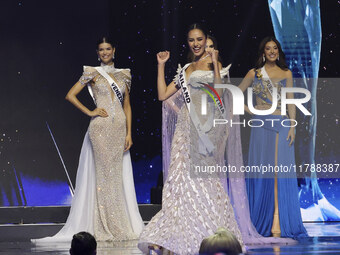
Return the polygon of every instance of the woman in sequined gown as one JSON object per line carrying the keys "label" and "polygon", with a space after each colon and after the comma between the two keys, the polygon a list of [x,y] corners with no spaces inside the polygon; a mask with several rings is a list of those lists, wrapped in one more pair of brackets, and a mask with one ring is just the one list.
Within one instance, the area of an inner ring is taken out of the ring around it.
{"label": "woman in sequined gown", "polygon": [[[281,88],[293,86],[292,72],[287,68],[285,61],[285,56],[278,41],[273,37],[267,37],[262,40],[259,49],[259,57],[255,68],[249,71],[239,87],[244,91],[251,85],[255,99],[256,97],[255,110],[268,110],[272,107],[274,95],[278,98],[278,102],[277,107],[271,115],[254,115],[254,119],[257,119],[255,126],[262,120],[264,125],[260,127],[252,127],[249,150],[248,166],[285,166],[290,167],[295,165],[294,147],[295,131],[295,118],[296,112],[295,105],[289,103],[287,115],[281,115],[281,99],[280,101]],[[301,216],[296,175],[294,171],[288,172],[280,171],[275,173],[269,172],[264,174],[258,173],[249,173],[247,180],[247,186],[250,212],[251,218],[258,232],[263,236],[286,237],[295,238],[307,236],[307,232],[303,225]],[[295,96],[291,93],[287,93],[287,98],[292,98]],[[277,88],[277,96],[274,92],[273,88]],[[246,111],[253,114],[247,106]],[[271,122],[271,119],[280,120]],[[286,121],[283,126],[282,121]]]}
{"label": "woman in sequined gown", "polygon": [[[103,70],[112,78],[124,97],[121,103],[107,79],[94,67],[84,67],[84,72],[79,81],[68,92],[66,99],[91,118],[90,124],[84,140],[78,168],[75,193],[72,202],[71,210],[66,223],[62,230],[53,237],[35,240],[36,243],[54,241],[69,241],[76,232],[86,231],[94,234],[97,241],[116,241],[137,240],[144,225],[138,210],[134,187],[129,149],[132,145],[131,132],[131,109],[129,99],[129,93],[131,82],[130,69],[115,69],[113,61],[115,49],[111,39],[104,37],[98,43],[97,53]],[[80,102],[76,96],[87,84],[88,88],[97,108],[91,111]]]}
{"label": "woman in sequined gown", "polygon": [[[206,33],[195,23],[188,31],[188,44],[190,49],[195,56],[195,60],[183,67],[191,97],[193,104],[189,113],[180,88],[179,76],[172,83],[166,86],[164,75],[164,66],[170,56],[170,52],[161,52],[157,54],[158,66],[158,94],[159,100],[171,99],[169,103],[177,114],[176,124],[171,146],[170,166],[163,190],[162,210],[153,217],[140,236],[139,247],[146,254],[150,248],[161,254],[161,249],[177,254],[194,254],[198,253],[201,241],[206,237],[213,234],[220,227],[224,227],[233,233],[243,246],[243,241],[234,214],[233,209],[219,176],[213,173],[199,172],[196,167],[215,166],[224,164],[224,152],[228,132],[224,124],[213,128],[212,123],[213,118],[221,118],[221,114],[212,101],[207,103],[208,116],[197,114],[198,121],[192,121],[191,114],[200,112],[203,83],[221,82],[221,76],[225,75],[221,70],[221,65],[218,61],[218,51],[213,50],[205,51],[206,41]],[[200,128],[201,132],[196,128],[199,121]],[[214,146],[209,148],[207,141]],[[209,68],[213,65],[213,71]]]}

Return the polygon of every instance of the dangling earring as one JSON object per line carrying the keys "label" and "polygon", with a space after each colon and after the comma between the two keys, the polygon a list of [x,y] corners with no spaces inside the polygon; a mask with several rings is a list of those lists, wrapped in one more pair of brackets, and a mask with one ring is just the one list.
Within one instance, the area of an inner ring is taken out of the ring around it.
{"label": "dangling earring", "polygon": [[265,62],[265,56],[263,54],[263,62]]}
{"label": "dangling earring", "polygon": [[279,62],[279,55],[277,59]]}
{"label": "dangling earring", "polygon": [[98,60],[100,63],[101,60],[99,56],[98,55]]}
{"label": "dangling earring", "polygon": [[113,54],[112,59],[115,59],[115,56]]}

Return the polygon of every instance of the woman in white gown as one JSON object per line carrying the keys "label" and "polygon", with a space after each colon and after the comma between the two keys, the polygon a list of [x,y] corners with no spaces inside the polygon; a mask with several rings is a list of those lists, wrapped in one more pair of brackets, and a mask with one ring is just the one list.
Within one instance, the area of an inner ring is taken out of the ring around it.
{"label": "woman in white gown", "polygon": [[[64,226],[55,236],[33,240],[36,244],[47,242],[69,242],[74,234],[81,231],[86,231],[94,235],[98,241],[124,241],[137,239],[144,225],[139,212],[135,193],[129,149],[132,145],[131,132],[131,110],[129,98],[129,93],[131,82],[130,69],[115,69],[113,61],[115,50],[114,45],[109,38],[103,37],[97,44],[98,59],[102,62],[100,67],[84,67],[84,72],[79,81],[68,92],[66,99],[91,118],[90,124],[84,140],[81,152],[76,180],[76,188],[67,222]],[[97,107],[92,111],[83,105],[76,96],[86,85]]]}
{"label": "woman in white gown", "polygon": [[201,241],[206,237],[213,234],[220,227],[224,227],[233,233],[244,247],[241,235],[234,214],[233,209],[222,183],[218,175],[196,172],[197,167],[224,165],[224,151],[228,135],[228,131],[225,125],[213,126],[213,119],[222,118],[222,114],[212,101],[207,102],[207,109],[208,115],[200,115],[201,106],[201,99],[205,89],[209,87],[216,92],[209,84],[214,82],[221,83],[221,76],[228,74],[228,70],[220,70],[222,65],[218,61],[218,51],[212,49],[205,51],[207,35],[199,25],[193,24],[189,30],[187,40],[190,49],[195,56],[195,60],[179,69],[174,81],[166,86],[164,75],[164,66],[170,56],[170,52],[161,52],[157,54],[158,66],[158,94],[159,100],[171,99],[169,103],[177,115],[175,130],[171,145],[171,153],[168,174],[164,184],[162,206],[162,210],[153,217],[140,236],[139,247],[146,254],[149,248],[157,250],[162,248],[177,254],[194,254],[198,253]]}

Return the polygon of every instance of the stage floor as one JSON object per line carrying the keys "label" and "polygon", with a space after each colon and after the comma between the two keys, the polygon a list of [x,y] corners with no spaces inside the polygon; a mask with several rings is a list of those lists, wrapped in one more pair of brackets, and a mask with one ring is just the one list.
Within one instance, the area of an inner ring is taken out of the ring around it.
{"label": "stage floor", "polygon": [[[263,246],[248,246],[248,254],[325,254],[340,254],[340,222],[336,223],[305,223],[305,226],[308,232],[312,237],[305,238],[300,240],[299,244],[279,246],[275,245]],[[37,247],[26,241],[11,242],[5,241],[0,243],[0,255],[4,254],[9,255],[20,254],[24,255],[29,254],[69,254],[69,244],[59,244],[43,246],[39,246]],[[97,252],[98,255],[125,255],[129,254],[133,255],[138,254],[142,254],[137,248],[130,244],[124,244],[115,243],[111,244],[106,244],[104,248],[101,244]]]}

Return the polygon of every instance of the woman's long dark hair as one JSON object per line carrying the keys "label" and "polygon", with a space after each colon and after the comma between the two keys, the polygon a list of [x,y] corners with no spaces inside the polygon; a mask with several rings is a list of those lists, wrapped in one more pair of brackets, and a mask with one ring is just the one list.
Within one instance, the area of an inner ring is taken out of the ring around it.
{"label": "woman's long dark hair", "polygon": [[109,36],[104,36],[100,38],[97,42],[97,49],[98,49],[100,44],[105,43],[107,43],[111,45],[113,49],[114,47],[115,49],[115,43],[113,39]]}
{"label": "woman's long dark hair", "polygon": [[205,36],[207,39],[208,34],[206,28],[202,25],[198,23],[195,23],[193,24],[188,27],[187,34],[188,35],[190,31],[194,30],[195,29],[201,30],[202,32]]}
{"label": "woman's long dark hair", "polygon": [[258,54],[258,58],[255,65],[255,69],[258,69],[264,66],[265,62],[264,60],[263,62],[263,56],[265,47],[268,42],[272,41],[277,45],[279,52],[279,59],[276,60],[276,64],[282,69],[287,71],[288,67],[286,63],[285,55],[278,40],[275,37],[271,36],[267,36],[269,37],[265,37],[261,42],[259,46]]}

